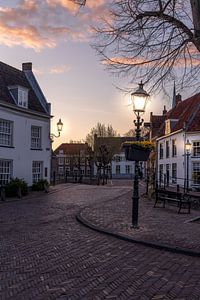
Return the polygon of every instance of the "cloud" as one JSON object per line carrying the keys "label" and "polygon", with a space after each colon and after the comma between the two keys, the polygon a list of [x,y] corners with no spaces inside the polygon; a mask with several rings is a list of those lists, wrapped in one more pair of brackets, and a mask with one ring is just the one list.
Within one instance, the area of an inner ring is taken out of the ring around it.
{"label": "cloud", "polygon": [[67,65],[59,65],[55,66],[50,67],[52,68],[47,69],[43,70],[45,69],[37,68],[33,68],[34,75],[35,74],[39,76],[46,74],[52,74],[56,75],[66,73],[70,71],[71,70],[71,66]]}
{"label": "cloud", "polygon": [[54,47],[62,40],[66,41],[70,40],[77,41],[85,41],[90,37],[91,33],[90,26],[92,22],[96,22],[96,17],[104,12],[104,8],[105,0],[87,0],[87,6],[79,10],[78,7],[73,0],[45,0],[41,1],[35,0],[20,0],[15,7],[0,7],[0,43],[10,47],[17,46],[21,46],[34,49],[36,51],[40,51],[44,48],[50,48]]}
{"label": "cloud", "polygon": [[58,74],[67,73],[71,68],[70,66],[66,65],[61,65],[59,66],[55,66],[51,68],[49,72],[51,73],[49,74]]}

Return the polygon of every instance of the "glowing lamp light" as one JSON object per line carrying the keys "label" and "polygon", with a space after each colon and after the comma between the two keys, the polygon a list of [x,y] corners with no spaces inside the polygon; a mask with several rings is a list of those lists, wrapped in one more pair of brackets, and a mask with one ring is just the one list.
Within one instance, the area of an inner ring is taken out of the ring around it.
{"label": "glowing lamp light", "polygon": [[189,153],[191,149],[191,144],[188,139],[187,142],[185,144],[185,149],[187,153]]}
{"label": "glowing lamp light", "polygon": [[62,122],[60,118],[57,124],[57,130],[59,134],[61,132],[63,127],[63,123]]}
{"label": "glowing lamp light", "polygon": [[149,94],[143,89],[144,83],[143,85],[142,80],[137,90],[136,91],[131,93],[131,99],[133,107],[133,111],[136,112],[144,112],[149,98]]}

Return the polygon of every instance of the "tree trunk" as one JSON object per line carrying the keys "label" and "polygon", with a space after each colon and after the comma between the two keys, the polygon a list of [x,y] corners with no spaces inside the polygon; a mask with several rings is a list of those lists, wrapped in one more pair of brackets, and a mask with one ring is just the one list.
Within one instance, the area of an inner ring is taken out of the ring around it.
{"label": "tree trunk", "polygon": [[195,44],[198,50],[200,51],[200,0],[190,0],[192,11],[193,22],[194,28]]}

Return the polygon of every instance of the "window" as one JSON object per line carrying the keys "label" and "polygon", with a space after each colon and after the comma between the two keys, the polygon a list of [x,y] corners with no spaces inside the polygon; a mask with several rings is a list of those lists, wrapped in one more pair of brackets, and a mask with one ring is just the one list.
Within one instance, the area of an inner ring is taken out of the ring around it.
{"label": "window", "polygon": [[197,142],[193,142],[193,156],[198,156],[199,158],[200,154],[200,141],[195,141]]}
{"label": "window", "polygon": [[166,141],[166,158],[169,158],[169,152],[170,154],[169,147],[169,141]]}
{"label": "window", "polygon": [[59,157],[58,160],[58,164],[60,165],[64,165],[64,157]]}
{"label": "window", "polygon": [[120,165],[116,165],[116,174],[120,174]]}
{"label": "window", "polygon": [[172,142],[172,157],[175,157],[177,154],[177,148],[176,143],[176,139],[173,139]]}
{"label": "window", "polygon": [[131,168],[131,166],[129,165],[124,166],[126,167],[126,174],[130,174]]}
{"label": "window", "polygon": [[159,165],[159,181],[162,182],[163,182],[163,164]]}
{"label": "window", "polygon": [[28,108],[28,90],[26,89],[20,88],[19,86],[18,91],[18,106],[25,107],[23,108]]}
{"label": "window", "polygon": [[69,157],[65,157],[65,164],[69,164],[70,162],[70,158]]}
{"label": "window", "polygon": [[33,182],[37,182],[42,179],[42,165],[43,165],[42,161],[33,161],[32,164],[32,176]]}
{"label": "window", "polygon": [[160,143],[160,157],[159,155],[160,159],[163,159],[163,145],[164,144]]}
{"label": "window", "polygon": [[81,175],[84,175],[85,174],[85,170],[83,169],[80,170]]}
{"label": "window", "polygon": [[176,163],[172,163],[172,182],[175,183],[177,182],[177,164]]}
{"label": "window", "polygon": [[170,176],[170,164],[166,164],[166,182],[167,186],[169,186]]}
{"label": "window", "polygon": [[0,160],[0,186],[3,186],[9,182],[11,178],[12,165],[12,161],[8,160]]}
{"label": "window", "polygon": [[120,162],[122,160],[121,157],[122,156],[116,155],[115,157],[115,161],[118,162]]}
{"label": "window", "polygon": [[193,163],[193,170],[192,175],[193,183],[196,184],[200,184],[200,163]]}
{"label": "window", "polygon": [[0,119],[0,145],[5,146],[12,146],[13,136],[13,122],[6,120]]}
{"label": "window", "polygon": [[171,131],[171,129],[170,122],[171,124],[170,119],[169,119],[165,121],[165,135],[169,134]]}
{"label": "window", "polygon": [[35,126],[31,126],[31,148],[34,149],[41,149],[41,127]]}
{"label": "window", "polygon": [[60,148],[59,153],[59,154],[63,154],[64,153],[62,148],[61,150]]}
{"label": "window", "polygon": [[58,168],[58,170],[59,174],[63,174],[64,172],[64,168],[62,167],[64,166]]}

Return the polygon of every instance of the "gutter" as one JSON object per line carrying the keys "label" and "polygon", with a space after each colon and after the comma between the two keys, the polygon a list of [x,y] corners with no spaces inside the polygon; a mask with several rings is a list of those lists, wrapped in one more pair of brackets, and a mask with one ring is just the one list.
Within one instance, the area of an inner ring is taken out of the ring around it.
{"label": "gutter", "polygon": [[155,140],[158,141],[164,139],[173,135],[181,132],[185,130],[184,129],[180,129],[171,133],[160,137]]}
{"label": "gutter", "polygon": [[0,103],[0,108],[1,106],[8,109],[9,109],[13,111],[15,111],[19,112],[23,114],[27,114],[35,116],[37,116],[48,119],[52,118],[54,116],[46,114],[35,111],[28,109],[21,108],[15,105],[5,103],[1,102]]}

